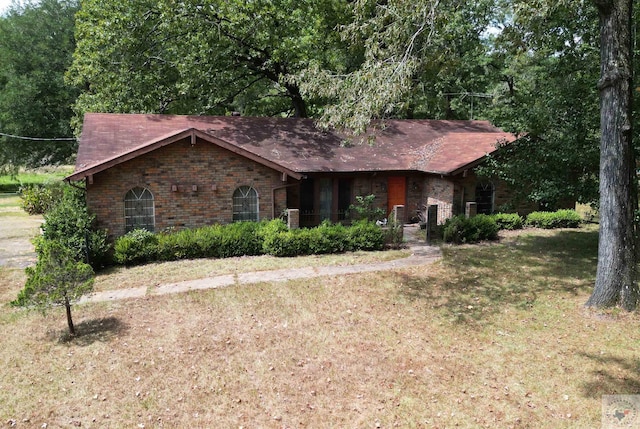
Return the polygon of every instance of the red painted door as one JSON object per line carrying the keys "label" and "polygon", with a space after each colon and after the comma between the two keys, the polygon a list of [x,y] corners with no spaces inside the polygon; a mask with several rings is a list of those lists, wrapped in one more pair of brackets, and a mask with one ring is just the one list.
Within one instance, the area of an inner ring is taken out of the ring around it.
{"label": "red painted door", "polygon": [[387,213],[390,213],[395,205],[406,205],[406,177],[389,177],[387,184],[388,202],[388,206]]}

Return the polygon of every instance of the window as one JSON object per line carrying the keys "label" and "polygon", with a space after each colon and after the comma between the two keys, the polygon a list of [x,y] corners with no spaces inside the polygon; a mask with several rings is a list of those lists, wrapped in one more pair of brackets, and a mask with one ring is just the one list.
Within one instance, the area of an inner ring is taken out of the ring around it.
{"label": "window", "polygon": [[491,182],[477,183],[475,194],[476,204],[478,214],[492,214],[493,210],[494,196],[494,186]]}
{"label": "window", "polygon": [[249,186],[241,186],[234,191],[233,198],[233,221],[259,221],[258,198],[257,190]]}
{"label": "window", "polygon": [[155,224],[154,197],[148,189],[139,187],[135,187],[127,192],[125,196],[125,231],[128,232],[137,229],[145,229],[153,232]]}

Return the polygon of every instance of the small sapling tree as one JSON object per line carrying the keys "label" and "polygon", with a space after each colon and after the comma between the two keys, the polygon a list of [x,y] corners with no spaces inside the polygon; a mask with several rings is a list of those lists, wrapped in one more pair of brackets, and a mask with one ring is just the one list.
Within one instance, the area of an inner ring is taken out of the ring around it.
{"label": "small sapling tree", "polygon": [[39,258],[36,266],[26,268],[27,280],[24,288],[20,292],[16,300],[12,301],[12,306],[31,307],[45,311],[51,307],[61,305],[65,306],[69,331],[72,336],[76,335],[71,313],[71,304],[93,289],[94,272],[90,265],[75,260],[73,251],[60,243],[52,240],[40,239],[37,243]]}
{"label": "small sapling tree", "polygon": [[375,205],[375,195],[372,194],[367,196],[356,196],[356,204],[350,205],[348,212],[349,216],[357,220],[361,220],[374,221],[379,220],[385,217],[385,210],[382,208]]}

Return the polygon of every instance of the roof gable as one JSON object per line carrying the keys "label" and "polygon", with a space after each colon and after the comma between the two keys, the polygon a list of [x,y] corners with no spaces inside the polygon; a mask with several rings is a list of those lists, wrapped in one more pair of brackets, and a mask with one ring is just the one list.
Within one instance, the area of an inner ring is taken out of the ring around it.
{"label": "roof gable", "polygon": [[484,121],[392,120],[385,121],[379,129],[371,131],[359,141],[352,141],[338,133],[319,130],[312,120],[293,118],[188,116],[166,115],[88,113],[85,117],[75,171],[68,179],[77,180],[185,138],[202,139],[294,177],[316,172],[395,171],[419,171],[442,174],[450,174],[477,162],[496,149],[496,144],[501,141],[513,141],[516,137],[499,129]]}

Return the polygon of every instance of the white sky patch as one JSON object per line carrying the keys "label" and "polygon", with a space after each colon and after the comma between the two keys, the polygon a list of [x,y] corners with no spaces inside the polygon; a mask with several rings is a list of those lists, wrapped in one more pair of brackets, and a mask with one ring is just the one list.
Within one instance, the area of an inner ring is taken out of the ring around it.
{"label": "white sky patch", "polygon": [[7,10],[12,3],[12,0],[0,0],[0,15],[4,15]]}

